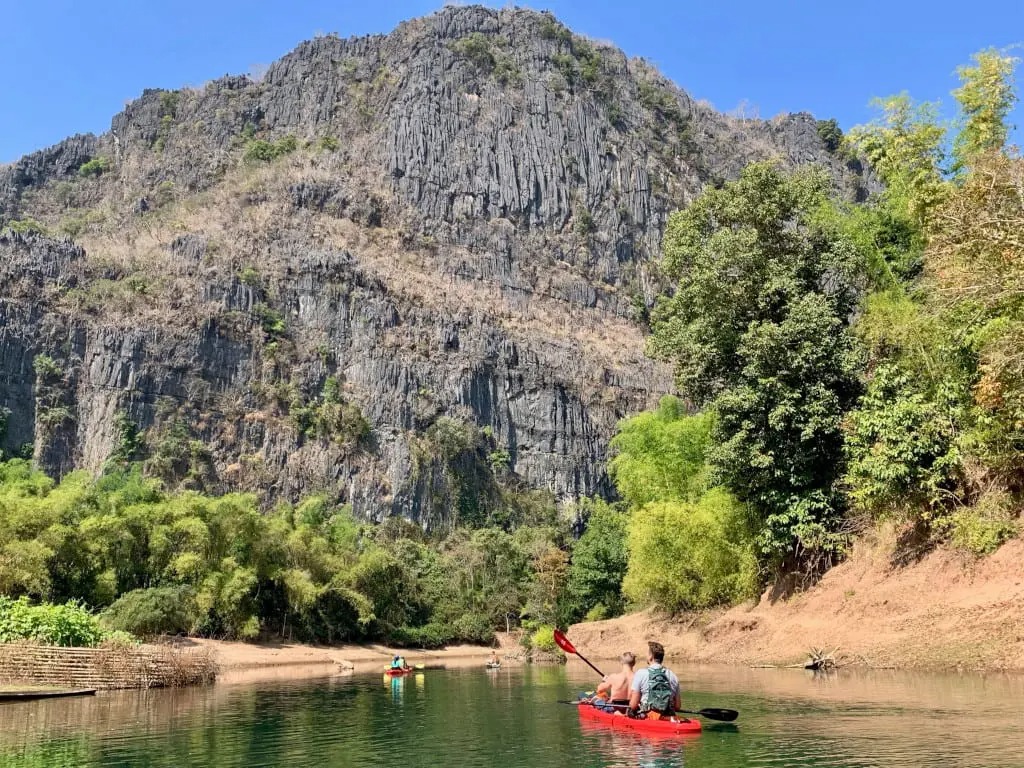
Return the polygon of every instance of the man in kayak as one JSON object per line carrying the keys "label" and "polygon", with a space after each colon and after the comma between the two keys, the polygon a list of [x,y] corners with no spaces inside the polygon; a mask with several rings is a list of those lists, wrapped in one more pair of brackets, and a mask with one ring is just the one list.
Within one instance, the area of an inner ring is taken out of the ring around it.
{"label": "man in kayak", "polygon": [[624,705],[629,705],[631,687],[634,677],[635,655],[630,652],[624,652],[620,657],[620,671],[606,676],[597,688],[596,696],[593,702],[596,707],[604,704],[620,706],[607,707],[608,711],[622,711]]}
{"label": "man in kayak", "polygon": [[399,655],[395,655],[391,663],[391,670],[398,670],[407,671],[410,669],[407,665],[404,657]]}
{"label": "man in kayak", "polygon": [[678,679],[674,673],[663,666],[665,649],[660,643],[652,641],[648,643],[648,660],[649,666],[636,672],[631,685],[628,713],[632,716],[640,714],[646,717],[672,717],[681,706]]}

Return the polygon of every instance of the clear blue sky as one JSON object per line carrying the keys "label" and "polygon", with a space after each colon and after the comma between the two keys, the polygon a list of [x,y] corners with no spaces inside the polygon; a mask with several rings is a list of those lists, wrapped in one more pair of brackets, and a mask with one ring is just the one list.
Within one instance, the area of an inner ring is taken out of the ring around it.
{"label": "clear blue sky", "polygon": [[[1024,0],[861,0],[857,2],[806,0],[549,0],[529,4],[552,11],[575,31],[617,44],[630,55],[645,56],[691,94],[728,112],[744,101],[763,118],[785,111],[809,111],[820,117],[836,117],[844,129],[870,118],[869,98],[907,90],[917,99],[952,101],[949,91],[956,86],[955,69],[975,51],[988,46],[1004,47],[1024,41]],[[269,2],[258,0],[175,0],[166,3],[135,0],[15,0],[4,4],[0,67],[0,162],[6,162],[75,133],[107,131],[112,116],[146,87],[180,88],[268,64],[318,32],[346,36],[389,31],[401,20],[438,10],[440,0],[300,0]],[[1013,122],[1024,125],[1024,109],[1016,109]]]}

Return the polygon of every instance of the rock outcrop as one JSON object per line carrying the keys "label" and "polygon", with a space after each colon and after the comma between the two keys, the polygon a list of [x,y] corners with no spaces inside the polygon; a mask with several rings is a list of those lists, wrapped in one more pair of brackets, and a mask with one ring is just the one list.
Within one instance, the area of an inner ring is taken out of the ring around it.
{"label": "rock outcrop", "polygon": [[547,13],[453,6],[401,25],[388,36],[311,39],[270,67],[262,81],[230,76],[196,90],[148,91],[114,118],[109,134],[73,138],[0,170],[0,220],[49,233],[0,235],[0,413],[5,413],[0,447],[13,454],[29,443],[37,460],[55,472],[140,456],[169,481],[214,489],[259,489],[273,498],[325,491],[369,517],[403,514],[427,526],[446,525],[467,512],[467,493],[487,498],[487,487],[549,490],[560,501],[607,491],[606,447],[618,418],[649,406],[672,386],[668,369],[644,357],[642,323],[660,286],[655,265],[666,216],[708,185],[732,177],[751,159],[823,164],[845,195],[864,194],[860,172],[826,150],[811,115],[788,115],[765,122],[727,118],[690,98],[643,62],[574,35]]}

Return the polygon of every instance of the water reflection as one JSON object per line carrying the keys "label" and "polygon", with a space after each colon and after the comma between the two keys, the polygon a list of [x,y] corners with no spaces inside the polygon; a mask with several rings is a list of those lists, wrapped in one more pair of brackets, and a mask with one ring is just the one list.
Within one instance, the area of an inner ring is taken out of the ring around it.
{"label": "water reflection", "polygon": [[701,736],[697,734],[654,737],[610,730],[596,723],[581,720],[581,729],[588,749],[602,756],[606,768],[632,768],[637,765],[646,768],[676,768],[685,764],[684,757],[686,747]]}
{"label": "water reflection", "polygon": [[890,768],[1020,768],[1024,763],[1024,736],[1020,728],[1024,706],[1024,678],[846,673],[821,680],[792,671],[707,668],[678,668],[687,707],[722,706],[741,710],[737,726],[707,723],[701,736],[665,738],[608,730],[579,718],[575,708],[554,703],[594,683],[592,675],[577,668],[545,668],[432,670],[381,682],[380,673],[289,682],[268,679],[251,685],[218,685],[207,689],[110,693],[88,698],[0,705],[0,765],[4,768],[238,766],[341,768],[379,765],[528,768],[621,768],[640,765],[661,768],[864,768],[879,766]]}

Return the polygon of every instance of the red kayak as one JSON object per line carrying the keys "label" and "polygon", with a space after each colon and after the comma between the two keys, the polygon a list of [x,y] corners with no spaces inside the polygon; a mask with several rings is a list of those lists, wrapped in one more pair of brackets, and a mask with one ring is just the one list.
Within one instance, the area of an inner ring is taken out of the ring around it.
{"label": "red kayak", "polygon": [[406,669],[395,668],[386,670],[385,674],[392,677],[397,677],[412,674],[414,670],[410,668]]}
{"label": "red kayak", "polygon": [[651,734],[672,735],[701,733],[701,725],[700,721],[676,717],[672,719],[635,719],[620,715],[607,712],[582,701],[578,706],[579,716],[584,719],[600,723],[607,727]]}

